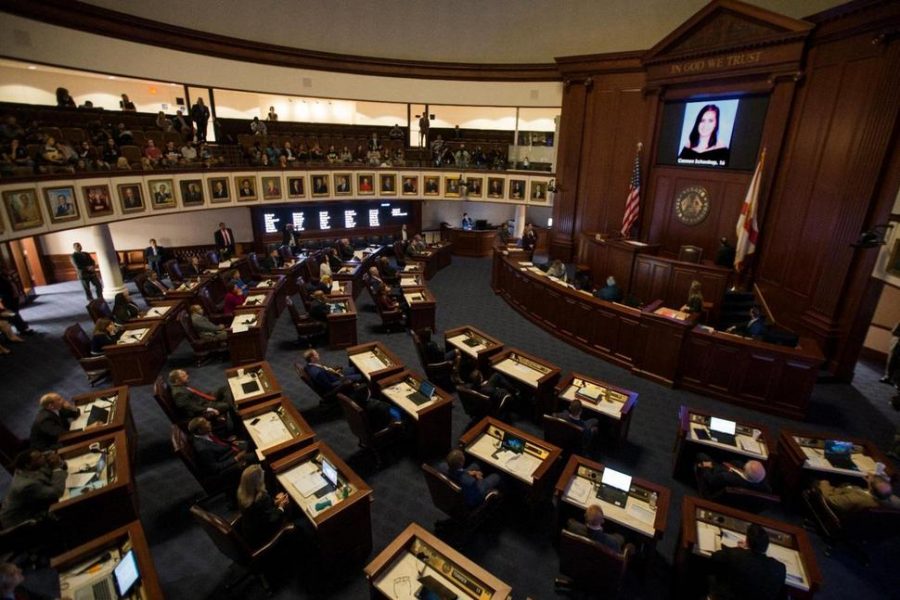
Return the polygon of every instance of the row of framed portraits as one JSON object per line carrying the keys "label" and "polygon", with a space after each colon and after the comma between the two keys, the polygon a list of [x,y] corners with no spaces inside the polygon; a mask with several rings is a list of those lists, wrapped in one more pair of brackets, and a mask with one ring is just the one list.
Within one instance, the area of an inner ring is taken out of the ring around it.
{"label": "row of framed portraits", "polygon": [[24,231],[68,229],[88,224],[174,211],[222,207],[227,204],[310,201],[361,198],[404,198],[468,200],[550,205],[549,176],[500,175],[462,172],[450,175],[426,172],[339,171],[329,172],[279,172],[215,173],[191,173],[166,176],[165,172],[144,176],[124,175],[115,177],[1,185],[0,192],[4,208],[0,223],[0,238],[17,237]]}

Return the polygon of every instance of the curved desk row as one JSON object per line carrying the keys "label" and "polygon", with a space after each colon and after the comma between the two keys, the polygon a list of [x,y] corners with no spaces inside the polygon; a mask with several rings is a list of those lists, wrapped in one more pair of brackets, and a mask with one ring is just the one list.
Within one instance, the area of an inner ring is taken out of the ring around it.
{"label": "curved desk row", "polygon": [[556,282],[521,265],[527,258],[523,253],[505,254],[495,249],[493,260],[492,288],[522,314],[554,335],[584,350],[663,384],[683,387],[711,397],[770,413],[804,419],[811,392],[824,357],[814,341],[802,337],[797,349],[774,345],[720,332],[654,313],[663,303],[657,301],[641,309],[604,301]]}

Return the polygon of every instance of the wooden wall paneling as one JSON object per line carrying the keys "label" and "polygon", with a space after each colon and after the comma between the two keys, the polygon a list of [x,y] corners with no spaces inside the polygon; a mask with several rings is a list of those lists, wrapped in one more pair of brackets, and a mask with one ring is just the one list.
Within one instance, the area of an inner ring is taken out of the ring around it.
{"label": "wooden wall paneling", "polygon": [[615,358],[632,367],[640,357],[644,347],[644,339],[645,337],[640,325],[639,313],[636,312],[634,319],[620,317],[617,329],[616,346]]}
{"label": "wooden wall paneling", "polygon": [[554,195],[553,216],[553,228],[550,245],[550,257],[567,260],[571,255],[574,244],[574,227],[576,207],[578,196],[577,190],[583,142],[585,111],[587,90],[581,81],[567,80],[564,86],[560,125],[559,146],[557,157],[557,178],[558,192]]}

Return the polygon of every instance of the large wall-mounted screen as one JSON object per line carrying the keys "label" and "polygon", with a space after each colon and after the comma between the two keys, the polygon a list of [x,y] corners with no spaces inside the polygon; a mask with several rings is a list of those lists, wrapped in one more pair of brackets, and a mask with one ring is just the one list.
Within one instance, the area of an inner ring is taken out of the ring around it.
{"label": "large wall-mounted screen", "polygon": [[348,230],[378,228],[410,224],[411,214],[409,202],[399,201],[377,202],[365,201],[355,202],[331,202],[315,204],[292,204],[267,207],[253,207],[254,218],[260,230],[268,234],[282,232],[286,223],[293,223],[295,232],[325,232],[333,230]]}

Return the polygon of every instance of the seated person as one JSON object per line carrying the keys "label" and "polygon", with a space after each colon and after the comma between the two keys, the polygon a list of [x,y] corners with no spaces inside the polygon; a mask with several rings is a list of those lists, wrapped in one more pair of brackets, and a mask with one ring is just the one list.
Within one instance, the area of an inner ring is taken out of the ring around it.
{"label": "seated person", "polygon": [[238,507],[241,513],[240,532],[242,537],[249,547],[255,549],[271,539],[286,521],[285,510],[289,503],[289,496],[283,492],[278,493],[274,498],[270,496],[266,488],[264,470],[258,465],[250,465],[243,470],[236,495]]}
{"label": "seated person", "polygon": [[223,308],[223,315],[233,316],[236,308],[244,304],[246,299],[240,286],[236,284],[230,285],[224,299]]}
{"label": "seated person", "polygon": [[193,329],[198,336],[204,339],[213,339],[223,343],[227,341],[227,331],[225,325],[221,324],[216,324],[209,320],[205,315],[202,306],[194,304],[190,308],[190,318]]}
{"label": "seated person", "polygon": [[730,327],[726,331],[754,338],[762,338],[766,331],[766,327],[765,318],[758,307],[752,307],[750,310],[750,320],[743,324]]}
{"label": "seated person", "polygon": [[311,294],[308,312],[312,318],[321,322],[327,323],[327,317],[330,313],[331,309],[328,303],[325,294],[322,290],[316,290]]}
{"label": "seated person", "polygon": [[597,298],[613,302],[621,302],[623,296],[621,290],[613,276],[609,276],[606,280],[606,285],[602,288],[598,289],[594,294]]}
{"label": "seated person", "polygon": [[771,488],[765,480],[766,476],[765,468],[761,462],[754,460],[747,460],[741,469],[728,463],[714,463],[709,456],[703,453],[699,453],[696,458],[699,476],[700,492],[702,497],[713,497],[727,487],[733,487],[742,488],[763,493],[771,493]]}
{"label": "seated person", "polygon": [[183,268],[183,275],[187,278],[198,278],[203,274],[204,266],[199,256],[192,256],[190,260],[190,264]]}
{"label": "seated person", "polygon": [[59,448],[59,436],[68,431],[72,421],[78,417],[81,413],[80,409],[57,393],[52,392],[42,395],[39,401],[40,407],[31,429],[30,438],[30,447],[41,451]]}
{"label": "seated person", "polygon": [[781,592],[785,584],[786,568],[781,562],[766,555],[769,539],[766,530],[758,524],[752,523],[746,533],[746,541],[741,543],[736,547],[724,547],[710,555],[712,574],[709,598],[713,600],[733,600],[742,599],[751,600],[774,600],[781,597]]}
{"label": "seated person", "polygon": [[704,299],[702,293],[702,286],[701,282],[695,280],[690,285],[688,297],[686,304],[681,307],[680,311],[697,314],[702,312]]}
{"label": "seated person", "polygon": [[345,387],[349,389],[350,386],[366,386],[363,376],[352,365],[344,369],[339,367],[333,368],[321,363],[317,350],[311,349],[304,353],[305,365],[304,370],[318,390],[320,394],[324,395]]}
{"label": "seated person", "polygon": [[227,384],[218,388],[214,394],[209,394],[189,385],[190,377],[186,370],[176,369],[170,372],[168,378],[172,398],[176,408],[183,419],[190,419],[200,416],[212,420],[218,431],[225,433],[231,429],[231,414],[234,408],[233,400],[230,389]]}
{"label": "seated person", "polygon": [[[320,276],[324,274],[332,275],[341,269],[343,265],[342,259],[338,256],[338,251],[334,248],[329,248],[325,250],[322,262],[328,265],[330,272],[320,273]],[[324,264],[320,266],[320,268],[324,267]]]}
{"label": "seated person", "polygon": [[337,247],[337,251],[339,258],[345,261],[353,260],[354,256],[354,249],[350,242],[349,238],[344,238],[338,241]]}
{"label": "seated person", "polygon": [[470,508],[475,508],[481,505],[489,495],[498,490],[501,480],[499,474],[493,474],[485,476],[477,463],[472,463],[466,467],[464,454],[459,448],[450,451],[446,457],[446,462],[440,466],[440,470],[452,481],[460,486],[466,506]]}
{"label": "seated person", "polygon": [[377,265],[379,273],[382,278],[392,279],[397,277],[397,269],[392,266],[388,257],[383,256],[378,259]]}
{"label": "seated person", "polygon": [[557,259],[551,263],[546,272],[547,276],[554,277],[564,282],[568,281],[567,280],[567,271],[565,266],[561,260]]}
{"label": "seated person", "polygon": [[407,246],[406,251],[409,256],[415,256],[420,255],[427,252],[427,247],[420,234],[416,234]]}
{"label": "seated person", "polygon": [[25,579],[21,568],[13,562],[2,562],[0,565],[0,597],[4,600],[49,600],[50,596],[47,596],[30,591],[23,586]]}
{"label": "seated person", "polygon": [[584,436],[582,446],[587,449],[596,433],[598,426],[598,420],[594,418],[583,419],[583,406],[581,400],[575,399],[569,403],[567,409],[557,414],[557,417],[577,426],[582,429]]}
{"label": "seated person", "polygon": [[624,537],[619,534],[609,534],[603,531],[603,525],[605,518],[600,504],[589,504],[585,511],[584,524],[574,519],[568,519],[566,526],[566,530],[589,539],[602,545],[617,553],[621,552],[625,542]]}
{"label": "seated person", "polygon": [[400,307],[399,303],[395,298],[391,296],[387,288],[383,287],[376,293],[375,299],[379,310],[383,312],[387,311],[388,312],[396,310]]}
{"label": "seated person", "polygon": [[231,271],[228,275],[227,279],[228,285],[236,285],[241,288],[241,291],[246,295],[250,289],[250,285],[242,280],[240,276],[240,272],[236,269]]}
{"label": "seated person", "polygon": [[259,265],[262,270],[267,273],[270,273],[282,266],[283,260],[277,248],[271,250],[268,254],[259,260]]}
{"label": "seated person", "polygon": [[65,464],[55,452],[42,452],[36,449],[29,449],[19,454],[14,461],[14,474],[0,510],[0,527],[7,528],[12,527],[31,519],[42,519],[48,516],[49,507],[57,501],[64,494],[67,475]]}
{"label": "seated person", "polygon": [[97,356],[105,354],[103,348],[106,346],[115,344],[121,335],[121,332],[116,325],[109,318],[99,318],[95,324],[91,341],[91,354]]}
{"label": "seated person", "polygon": [[461,360],[461,353],[457,348],[443,349],[443,351],[433,339],[433,334],[431,329],[426,328],[418,333],[420,341],[422,345],[426,362],[430,364],[439,363],[446,361],[452,363],[453,375],[458,373]]}
{"label": "seated person", "polygon": [[188,428],[191,435],[191,444],[196,454],[200,470],[206,475],[232,475],[236,477],[242,470],[252,462],[252,456],[245,441],[228,441],[220,438],[212,432],[212,426],[206,418],[198,416],[189,421]]}
{"label": "seated person", "polygon": [[[304,281],[303,289],[307,296],[310,296],[317,291],[322,291],[325,295],[331,292],[331,286],[325,283],[322,277],[318,280],[312,280]],[[326,276],[328,279],[330,282],[330,276]]]}
{"label": "seated person", "polygon": [[147,276],[141,288],[141,292],[145,298],[164,298],[169,288],[159,279],[158,275],[155,271],[151,270],[147,272]]}
{"label": "seated person", "polygon": [[867,488],[848,483],[835,487],[828,481],[820,480],[815,482],[815,487],[819,490],[828,506],[840,516],[853,512],[873,508],[887,508],[900,509],[900,497],[894,495],[891,484],[887,479],[870,473],[866,478]]}
{"label": "seated person", "polygon": [[474,369],[469,376],[471,389],[491,398],[495,412],[499,414],[505,411],[510,403],[516,395],[514,386],[501,374],[497,372],[493,373],[489,379],[485,380],[482,373],[479,369]]}
{"label": "seated person", "polygon": [[140,308],[131,300],[129,292],[126,289],[121,292],[116,294],[112,311],[114,321],[119,324],[124,324],[130,320],[141,316]]}
{"label": "seated person", "polygon": [[371,266],[368,270],[364,277],[366,284],[372,292],[373,294],[377,294],[382,289],[386,287],[386,283],[382,280],[377,266]]}

